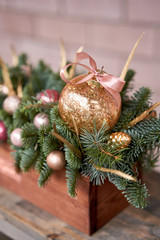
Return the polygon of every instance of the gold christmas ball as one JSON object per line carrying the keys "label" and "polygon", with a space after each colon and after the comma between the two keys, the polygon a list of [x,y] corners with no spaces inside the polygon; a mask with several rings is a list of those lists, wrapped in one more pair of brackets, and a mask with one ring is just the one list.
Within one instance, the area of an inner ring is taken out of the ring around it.
{"label": "gold christmas ball", "polygon": [[[116,93],[119,100],[119,107],[116,101],[109,91],[102,87],[94,78],[84,83],[78,84],[72,84],[68,83],[63,90],[60,96],[59,103],[59,113],[62,119],[67,123],[70,128],[74,130],[74,126],[73,121],[71,115],[72,115],[79,131],[80,132],[82,128],[86,128],[91,131],[94,127],[94,120],[98,130],[103,126],[104,120],[110,129],[115,125],[120,115],[121,107],[121,98],[119,93]],[[75,78],[70,81],[70,82],[74,83],[79,81],[87,75],[80,75]]]}
{"label": "gold christmas ball", "polygon": [[47,156],[47,164],[51,169],[56,170],[60,170],[64,168],[66,163],[65,158],[64,152],[63,152],[59,150],[56,150],[52,152]]}

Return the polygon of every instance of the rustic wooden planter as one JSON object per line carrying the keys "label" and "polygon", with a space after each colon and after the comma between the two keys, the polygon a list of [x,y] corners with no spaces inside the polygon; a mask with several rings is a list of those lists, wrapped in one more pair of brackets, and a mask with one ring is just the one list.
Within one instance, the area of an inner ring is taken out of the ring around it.
{"label": "rustic wooden planter", "polygon": [[68,196],[67,191],[65,176],[65,171],[59,171],[53,175],[52,179],[45,188],[38,188],[37,183],[38,175],[34,172],[19,174],[15,172],[13,165],[13,161],[11,158],[9,146],[6,144],[0,144],[0,185],[8,189],[41,208],[66,222],[76,228],[85,233],[89,235],[93,233],[101,227],[108,221],[117,214],[129,204],[127,202],[121,193],[121,192],[117,190],[115,186],[108,181],[107,181],[101,186],[95,186],[91,183],[90,183],[88,178],[81,177],[79,181],[78,194],[77,198],[73,199]]}

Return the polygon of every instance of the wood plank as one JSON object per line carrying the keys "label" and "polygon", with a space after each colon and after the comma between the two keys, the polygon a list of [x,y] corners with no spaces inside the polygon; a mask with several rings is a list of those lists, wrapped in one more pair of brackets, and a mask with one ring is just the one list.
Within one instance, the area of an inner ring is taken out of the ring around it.
{"label": "wood plank", "polygon": [[73,199],[68,196],[65,177],[65,170],[55,172],[50,182],[43,188],[39,188],[37,185],[37,179],[38,177],[35,171],[19,175],[14,171],[13,164],[10,154],[9,148],[6,144],[5,146],[0,145],[1,157],[1,170],[0,181],[1,185],[7,188],[12,191],[41,208],[59,218],[87,234],[91,234],[102,226],[126,206],[126,203],[120,192],[107,180],[104,185],[100,187],[96,186],[89,182],[89,179],[84,177],[80,177],[78,184],[78,193],[77,198]]}
{"label": "wood plank", "polygon": [[128,203],[124,197],[121,193],[113,184],[108,181],[106,181],[103,185],[99,186],[97,186],[97,229],[98,229],[115,216],[127,206],[128,206]]}
{"label": "wood plank", "polygon": [[[155,216],[153,212],[149,212],[145,210],[136,209],[132,207],[127,207],[124,211],[119,214],[98,231],[90,237],[75,229],[70,226],[64,222],[55,217],[54,217],[35,206],[3,188],[0,188],[0,205],[5,206],[8,210],[3,212],[5,220],[31,237],[36,236],[34,239],[41,239],[36,237],[39,236],[44,237],[44,239],[69,240],[100,240],[104,239],[115,240],[122,240],[126,239],[139,240],[160,240],[160,217]],[[14,215],[19,217],[23,219],[23,221],[14,218]],[[36,225],[41,233],[41,236],[34,227]],[[2,215],[2,211],[0,208],[0,216]],[[159,210],[160,208],[160,202],[158,199],[159,203]],[[150,181],[152,183],[152,176]],[[157,190],[153,188],[153,191]]]}
{"label": "wood plank", "polygon": [[[0,164],[5,167],[0,170],[0,184],[5,187],[21,196],[13,198],[15,200],[11,210],[10,205],[10,201],[7,202],[3,196],[3,191],[0,191],[0,204],[6,207],[0,211],[9,216],[7,220],[12,219],[12,225],[15,219],[17,218],[18,226],[25,225],[28,230],[31,224],[33,232],[41,231],[43,236],[57,236],[57,239],[63,239],[64,236],[70,236],[70,239],[80,239],[79,237],[86,239],[86,236],[73,228],[74,227],[88,234],[91,234],[105,224],[109,220],[128,205],[122,194],[110,182],[106,181],[104,185],[100,186],[94,186],[90,183],[88,178],[80,178],[78,195],[76,199],[72,199],[68,196],[66,186],[65,175],[65,171],[60,171],[53,175],[51,181],[44,189],[37,186],[37,175],[35,172],[19,175],[14,171],[13,164],[7,144],[3,146],[0,146]],[[152,194],[151,203],[146,209],[145,211],[147,215],[139,210],[133,210],[133,213],[137,212],[137,216],[133,214],[133,219],[132,226],[139,229],[139,233],[143,240],[141,232],[145,227],[145,237],[149,236],[149,239],[157,240],[158,232],[157,228],[152,228],[147,221],[143,223],[142,219],[145,217],[152,220],[159,228],[160,204],[160,199],[159,176],[155,174],[147,175],[144,179],[148,184]],[[116,218],[121,227],[125,229],[126,233],[121,235],[126,239],[129,237],[135,238],[135,232],[128,232],[123,223],[127,225],[131,218],[132,212],[127,213],[128,209],[123,212],[122,218],[119,214]],[[54,215],[62,219],[64,223],[53,216],[49,218],[50,215],[45,215],[43,210],[39,210],[37,213],[30,215],[30,211],[34,209],[33,205],[28,205],[28,209],[25,207],[27,202],[22,200],[21,197],[31,202],[37,206]],[[113,235],[112,237],[116,239],[116,232],[114,235],[111,229],[109,234],[104,227],[96,239],[103,239],[103,229],[105,229],[105,237]],[[46,218],[44,222],[39,215],[35,217],[38,212],[39,212],[42,211]],[[111,223],[118,228],[117,223],[114,223],[114,219],[104,226],[110,226]],[[25,212],[26,219],[23,223],[23,220],[15,214],[22,216]],[[38,224],[39,228],[34,225],[34,218]],[[140,222],[141,227],[136,225],[136,221]],[[155,239],[153,237],[152,231],[157,235]],[[48,228],[44,227],[47,221]],[[73,227],[67,225],[67,223],[73,226]],[[138,217],[138,214],[143,217]],[[97,232],[93,237],[96,236]]]}
{"label": "wood plank", "polygon": [[[37,176],[35,172],[26,173],[21,175],[20,180],[17,181],[17,173],[10,175],[9,173],[11,168],[13,169],[11,162],[10,152],[6,150],[7,146],[4,147],[0,146],[0,151],[2,152],[2,156],[1,161],[4,160],[3,164],[6,168],[6,163],[8,163],[8,173],[1,171],[0,180],[1,185],[5,187],[19,195],[25,199],[33,203],[47,211],[55,216],[56,216],[67,222],[71,225],[89,234],[91,226],[90,209],[89,205],[90,203],[89,197],[90,189],[90,185],[89,180],[83,177],[79,178],[79,184],[78,195],[75,200],[69,197],[67,191],[65,177],[65,171],[60,171],[54,174],[50,183],[44,188],[39,188],[37,185]],[[13,180],[15,175],[15,181]]]}

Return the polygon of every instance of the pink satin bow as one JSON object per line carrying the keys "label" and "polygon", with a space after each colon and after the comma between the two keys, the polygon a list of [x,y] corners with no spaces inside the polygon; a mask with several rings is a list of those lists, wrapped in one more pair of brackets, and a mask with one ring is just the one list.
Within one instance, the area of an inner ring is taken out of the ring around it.
{"label": "pink satin bow", "polygon": [[[75,84],[80,84],[85,82],[91,79],[95,76],[97,81],[98,82],[106,89],[112,94],[116,101],[118,106],[119,106],[119,97],[117,97],[117,93],[121,92],[125,83],[125,81],[113,75],[105,73],[99,73],[101,72],[97,71],[97,67],[96,63],[93,59],[93,58],[88,55],[88,54],[84,52],[79,52],[81,53],[76,53],[76,63],[71,63],[62,68],[60,72],[60,75],[63,80],[64,81],[68,83]],[[78,82],[76,83],[72,83],[66,79],[64,73],[67,68],[74,64],[82,66],[87,69],[90,73],[91,74],[89,74]],[[85,65],[77,62],[85,59],[89,59],[90,67],[89,67]]]}

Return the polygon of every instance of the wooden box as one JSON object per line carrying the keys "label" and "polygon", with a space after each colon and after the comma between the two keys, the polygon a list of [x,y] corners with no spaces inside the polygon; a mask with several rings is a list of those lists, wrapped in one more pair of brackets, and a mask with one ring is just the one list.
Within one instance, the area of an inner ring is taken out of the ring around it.
{"label": "wooden box", "polygon": [[78,194],[77,198],[73,199],[68,196],[67,191],[65,176],[65,171],[59,171],[53,175],[50,181],[45,188],[38,188],[37,183],[38,176],[34,170],[34,172],[19,174],[15,172],[13,165],[13,161],[10,154],[9,146],[6,144],[0,144],[0,185],[19,195],[39,207],[59,218],[81,231],[89,235],[93,233],[101,227],[108,221],[117,214],[129,204],[127,202],[121,193],[121,192],[117,190],[115,186],[108,181],[107,181],[101,186],[95,186],[91,183],[90,183],[88,178],[81,177],[79,181]]}

